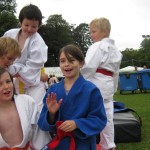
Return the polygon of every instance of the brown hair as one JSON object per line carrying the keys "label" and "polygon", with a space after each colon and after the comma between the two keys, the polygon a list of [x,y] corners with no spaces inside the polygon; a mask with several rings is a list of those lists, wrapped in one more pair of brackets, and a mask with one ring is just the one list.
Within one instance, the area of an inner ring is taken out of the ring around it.
{"label": "brown hair", "polygon": [[43,18],[42,14],[40,10],[36,5],[30,4],[22,8],[19,15],[19,20],[21,24],[25,18],[29,19],[30,20],[35,20],[39,21],[39,27],[42,23],[42,18]]}
{"label": "brown hair", "polygon": [[76,46],[72,44],[69,44],[60,49],[58,57],[59,59],[62,52],[63,52],[69,61],[71,62],[69,55],[73,56],[74,58],[80,62],[84,62],[84,56],[81,50]]}

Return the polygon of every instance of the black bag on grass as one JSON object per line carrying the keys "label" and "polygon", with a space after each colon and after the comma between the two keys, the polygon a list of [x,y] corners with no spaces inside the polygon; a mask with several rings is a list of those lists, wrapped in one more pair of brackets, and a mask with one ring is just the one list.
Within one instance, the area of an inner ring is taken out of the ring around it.
{"label": "black bag on grass", "polygon": [[[140,142],[141,140],[141,129],[142,123],[141,118],[135,110],[128,108],[123,107],[119,108],[116,108],[114,103],[115,112],[114,115],[114,125],[115,139],[115,143],[121,143],[136,142]],[[122,103],[118,102],[116,103],[120,104]]]}

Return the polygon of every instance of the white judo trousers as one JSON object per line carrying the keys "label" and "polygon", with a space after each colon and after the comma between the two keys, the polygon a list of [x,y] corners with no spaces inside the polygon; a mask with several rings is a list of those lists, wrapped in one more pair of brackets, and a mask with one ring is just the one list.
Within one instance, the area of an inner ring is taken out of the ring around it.
{"label": "white judo trousers", "polygon": [[106,111],[107,119],[107,124],[103,131],[100,133],[101,139],[100,143],[102,148],[100,149],[103,150],[107,150],[113,147],[115,147],[114,138],[114,130],[113,115],[114,114],[113,101],[111,100],[104,100],[104,106]]}

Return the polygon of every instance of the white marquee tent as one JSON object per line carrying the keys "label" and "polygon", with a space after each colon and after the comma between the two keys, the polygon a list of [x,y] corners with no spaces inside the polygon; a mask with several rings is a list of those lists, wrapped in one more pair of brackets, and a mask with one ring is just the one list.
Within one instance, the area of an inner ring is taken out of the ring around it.
{"label": "white marquee tent", "polygon": [[60,67],[45,67],[45,72],[49,75],[55,75],[57,77],[63,77],[63,75],[60,69]]}
{"label": "white marquee tent", "polygon": [[[122,68],[118,71],[121,73],[124,72],[130,72],[135,71],[135,67],[133,66],[126,66],[128,67]],[[143,70],[143,67],[137,67],[137,71]]]}

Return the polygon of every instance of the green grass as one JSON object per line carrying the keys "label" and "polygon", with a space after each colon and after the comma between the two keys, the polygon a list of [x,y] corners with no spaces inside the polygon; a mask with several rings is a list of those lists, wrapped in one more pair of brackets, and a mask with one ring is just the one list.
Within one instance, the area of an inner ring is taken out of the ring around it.
{"label": "green grass", "polygon": [[142,128],[141,126],[142,134],[142,138],[141,142],[129,143],[118,143],[117,146],[117,150],[150,150],[150,92],[144,93],[136,92],[138,93],[132,94],[128,92],[123,92],[123,94],[121,94],[118,92],[117,92],[114,97],[115,102],[116,101],[123,102],[127,108],[131,108],[135,110],[139,115],[142,119]]}

